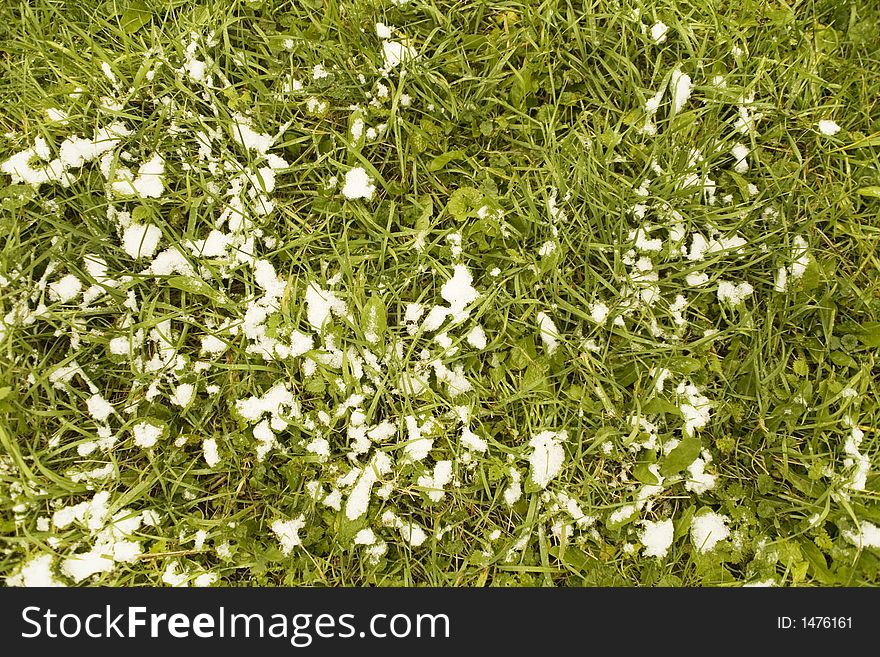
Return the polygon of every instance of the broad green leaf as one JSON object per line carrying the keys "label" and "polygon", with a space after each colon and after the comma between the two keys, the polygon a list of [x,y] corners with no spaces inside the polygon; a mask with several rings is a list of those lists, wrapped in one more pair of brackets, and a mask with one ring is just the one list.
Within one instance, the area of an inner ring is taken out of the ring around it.
{"label": "broad green leaf", "polygon": [[690,505],[680,514],[674,518],[673,522],[674,528],[673,541],[676,541],[687,534],[689,532],[696,509],[694,505]]}
{"label": "broad green leaf", "polygon": [[527,367],[522,379],[522,387],[523,391],[527,391],[542,390],[547,391],[551,389],[546,374],[546,369],[542,362],[534,362]]}
{"label": "broad green leaf", "polygon": [[871,322],[861,325],[861,331],[857,335],[858,339],[866,346],[875,348],[880,346],[880,322]]}
{"label": "broad green leaf", "polygon": [[687,356],[679,356],[671,359],[669,363],[669,369],[673,372],[678,374],[687,375],[705,368],[705,363],[698,359]]}
{"label": "broad green leaf", "polygon": [[14,184],[6,187],[0,190],[0,207],[9,210],[16,209],[25,205],[35,196],[36,192],[30,185]]}
{"label": "broad green leaf", "polygon": [[141,223],[145,220],[153,217],[154,213],[153,209],[147,205],[139,205],[132,210],[132,220],[137,223]]}
{"label": "broad green leaf", "polygon": [[850,355],[842,351],[837,350],[830,353],[830,359],[834,365],[842,367],[851,367],[855,368],[859,365]]}
{"label": "broad green leaf", "polygon": [[447,209],[454,218],[459,221],[463,221],[470,217],[476,216],[477,211],[481,206],[483,198],[483,194],[478,190],[472,187],[462,187],[453,192],[448,201],[447,205]]}
{"label": "broad green leaf", "polygon": [[527,95],[531,94],[532,88],[532,76],[529,64],[525,64],[521,70],[514,73],[513,80],[510,91],[510,103],[515,107],[522,107],[524,101]]}
{"label": "broad green leaf", "polygon": [[119,22],[122,29],[128,34],[132,34],[138,31],[151,22],[152,14],[144,1],[140,0],[132,0],[122,12],[119,16]]}
{"label": "broad green leaf", "polygon": [[659,397],[654,397],[642,406],[642,411],[647,414],[662,414],[681,415],[680,407],[666,400]]}
{"label": "broad green leaf", "polygon": [[632,472],[634,477],[641,483],[648,485],[657,485],[659,482],[658,478],[651,472],[649,468],[652,464],[646,463],[639,463],[634,467]]}
{"label": "broad green leaf", "polygon": [[222,294],[202,280],[191,276],[184,276],[180,275],[171,277],[167,279],[168,285],[176,289],[186,292],[201,295],[209,298],[219,303],[223,300]]}
{"label": "broad green leaf", "polygon": [[695,435],[690,435],[684,437],[678,445],[667,455],[660,468],[661,475],[668,477],[678,473],[685,469],[699,456],[701,448],[701,442],[699,437]]}
{"label": "broad green leaf", "polygon": [[825,557],[816,545],[811,541],[803,538],[800,542],[801,549],[806,559],[810,566],[810,571],[815,578],[825,585],[832,585],[837,584],[837,577],[829,570]]}
{"label": "broad green leaf", "polygon": [[517,341],[510,353],[507,363],[510,369],[515,370],[519,370],[524,369],[537,358],[537,353],[533,338],[530,336],[526,336]]}
{"label": "broad green leaf", "polygon": [[818,288],[821,282],[821,272],[818,264],[811,256],[808,264],[801,279],[801,285],[803,290],[808,291]]}
{"label": "broad green leaf", "polygon": [[552,546],[548,551],[549,555],[561,561],[574,570],[578,572],[583,572],[589,569],[591,565],[595,564],[597,560],[588,556],[588,555],[578,548],[573,546]]}
{"label": "broad green leaf", "polygon": [[857,192],[859,195],[864,196],[876,198],[880,198],[880,186],[868,186],[858,189]]}
{"label": "broad green leaf", "polygon": [[427,167],[430,172],[435,172],[441,170],[450,162],[457,159],[461,159],[465,157],[465,152],[462,150],[456,150],[452,151],[449,151],[434,158],[429,162]]}

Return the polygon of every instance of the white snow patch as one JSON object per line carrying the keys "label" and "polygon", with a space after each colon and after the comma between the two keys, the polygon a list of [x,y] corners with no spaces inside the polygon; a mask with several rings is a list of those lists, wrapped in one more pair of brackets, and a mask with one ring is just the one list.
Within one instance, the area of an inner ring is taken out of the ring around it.
{"label": "white snow patch", "polygon": [[203,455],[208,466],[212,468],[219,464],[221,460],[216,439],[212,438],[208,438],[203,441]]}
{"label": "white snow patch", "polygon": [[680,68],[676,68],[672,74],[670,83],[673,96],[673,113],[677,113],[682,110],[691,95],[692,89],[692,82],[690,76],[681,72]]}
{"label": "white snow patch", "polygon": [[305,525],[305,519],[303,514],[298,517],[288,520],[274,520],[271,526],[271,530],[278,537],[282,552],[285,556],[290,554],[296,546],[301,545],[301,538],[298,533]]}
{"label": "white snow patch", "polygon": [[123,235],[123,248],[128,255],[135,259],[152,257],[156,251],[162,235],[161,231],[157,226],[150,224],[131,223],[125,229]]}
{"label": "white snow patch", "polygon": [[558,347],[559,335],[558,329],[552,319],[545,312],[541,311],[537,313],[537,319],[540,336],[548,355],[552,355]]}
{"label": "white snow patch", "polygon": [[729,518],[726,516],[712,512],[708,512],[703,514],[695,516],[692,521],[691,534],[694,545],[702,554],[711,551],[721,541],[730,537],[730,531],[728,526]]}
{"label": "white snow patch", "polygon": [[355,167],[345,173],[345,182],[341,193],[347,198],[352,200],[362,198],[369,200],[373,197],[376,187],[372,180],[363,167]]}
{"label": "white snow patch", "polygon": [[719,281],[718,286],[717,295],[719,302],[726,302],[735,307],[742,303],[747,297],[751,296],[754,291],[753,287],[747,282],[742,282],[738,284],[728,281]]}
{"label": "white snow patch", "polygon": [[567,432],[543,431],[533,436],[528,445],[534,450],[528,459],[531,466],[531,477],[535,484],[542,488],[546,488],[550,481],[558,475],[562,467],[565,457],[564,449],[561,444],[567,439]]}
{"label": "white snow patch", "polygon": [[880,549],[880,528],[869,521],[864,520],[859,523],[859,532],[848,530],[843,532],[844,538],[855,546],[862,548],[869,548]]}
{"label": "white snow patch", "polygon": [[382,45],[384,61],[384,70],[389,71],[404,62],[415,59],[418,55],[416,50],[410,46],[397,41],[391,41],[385,40]]}
{"label": "white snow patch", "polygon": [[476,349],[482,350],[486,347],[487,341],[483,327],[481,325],[477,325],[467,334],[466,338],[467,342]]}
{"label": "white snow patch", "polygon": [[821,134],[828,136],[833,136],[837,134],[841,129],[839,125],[835,121],[827,119],[819,121],[818,125],[818,129]]}
{"label": "white snow patch", "polygon": [[51,299],[64,303],[69,303],[78,297],[82,291],[82,282],[75,275],[69,274],[59,280],[49,285],[49,294]]}
{"label": "white snow patch", "polygon": [[641,522],[642,528],[639,534],[639,540],[644,546],[643,555],[661,558],[666,556],[673,542],[674,528],[672,518],[659,521],[648,521],[646,520]]}
{"label": "white snow patch", "polygon": [[661,21],[659,21],[651,27],[650,32],[652,41],[657,44],[663,43],[667,39],[668,26]]}
{"label": "white snow patch", "polygon": [[140,422],[135,424],[132,430],[134,444],[142,448],[147,449],[152,448],[156,444],[163,434],[163,428],[152,423],[148,422]]}

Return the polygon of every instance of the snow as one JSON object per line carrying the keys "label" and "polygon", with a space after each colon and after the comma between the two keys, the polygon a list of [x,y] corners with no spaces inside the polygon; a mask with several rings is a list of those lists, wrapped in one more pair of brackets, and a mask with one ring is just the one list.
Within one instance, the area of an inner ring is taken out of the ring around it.
{"label": "snow", "polygon": [[286,285],[286,281],[277,276],[273,265],[267,260],[259,259],[254,264],[254,275],[255,281],[260,288],[264,290],[266,297],[273,299],[278,299],[283,295]]}
{"label": "snow", "polygon": [[426,458],[433,447],[433,438],[425,437],[422,436],[422,431],[429,427],[432,421],[430,419],[420,426],[417,420],[414,416],[405,416],[405,422],[408,433],[408,441],[404,446],[404,455],[412,461],[420,461]]}
{"label": "snow", "polygon": [[397,41],[391,41],[385,40],[382,45],[382,49],[384,60],[384,70],[389,71],[394,68],[398,67],[402,63],[416,58],[417,54],[416,50],[410,46],[404,44]]}
{"label": "snow", "polygon": [[320,333],[332,313],[343,317],[347,312],[347,305],[336,294],[329,290],[324,289],[313,281],[308,286],[305,297],[307,308],[307,319],[312,328]]}
{"label": "snow", "polygon": [[295,547],[301,545],[301,538],[298,533],[305,525],[305,519],[303,514],[298,517],[288,520],[275,520],[271,525],[271,530],[278,537],[282,552],[285,556],[289,555]]}
{"label": "snow", "polygon": [[213,468],[221,461],[221,457],[220,457],[217,443],[214,438],[209,438],[204,440],[203,445],[203,455],[205,460],[209,467]]}
{"label": "snow", "polygon": [[319,437],[314,439],[305,446],[306,451],[314,454],[319,457],[320,462],[326,460],[330,455],[330,449],[329,442],[324,438]]}
{"label": "snow", "polygon": [[368,431],[367,435],[372,441],[377,442],[384,441],[396,435],[398,430],[396,424],[388,420],[385,420],[375,427]]}
{"label": "snow", "polygon": [[298,416],[300,412],[299,408],[290,390],[284,382],[279,382],[268,391],[260,397],[254,396],[244,399],[237,400],[235,404],[236,411],[246,420],[254,423],[267,413],[271,415],[274,422],[281,419],[287,408],[293,416]]}
{"label": "snow", "polygon": [[454,274],[441,288],[441,297],[449,303],[449,310],[457,321],[467,317],[466,307],[477,299],[479,295],[475,288],[471,285],[473,278],[466,266],[458,264],[454,268]]}
{"label": "snow", "polygon": [[49,294],[51,299],[63,303],[69,303],[78,297],[82,290],[82,283],[75,275],[69,274],[59,280],[49,285]]}
{"label": "snow", "polygon": [[509,470],[511,481],[507,488],[504,490],[503,495],[505,501],[508,506],[511,506],[517,502],[522,496],[521,478],[519,471],[512,467]]}
{"label": "snow", "polygon": [[91,416],[96,420],[100,422],[106,421],[107,419],[114,410],[112,405],[98,393],[94,393],[87,401],[88,410]]}
{"label": "snow", "polygon": [[423,323],[423,329],[426,331],[433,331],[438,329],[449,315],[450,313],[449,308],[444,306],[434,306],[429,312]]}
{"label": "snow", "polygon": [[728,281],[719,281],[718,286],[717,295],[719,302],[726,302],[735,307],[742,303],[748,297],[753,294],[754,289],[748,282],[742,282],[738,284]]}
{"label": "snow", "polygon": [[263,461],[270,450],[277,445],[275,435],[268,420],[263,420],[256,425],[251,433],[258,442],[256,449],[257,461]]}
{"label": "snow", "polygon": [[643,555],[661,558],[666,556],[673,542],[674,528],[672,518],[660,521],[648,521],[646,520],[641,522],[642,528],[639,534],[639,540],[644,546]]}
{"label": "snow", "polygon": [[156,251],[160,240],[162,236],[161,230],[156,226],[151,224],[145,224],[133,223],[124,229],[123,238],[123,248],[128,255],[135,259],[152,257]]}
{"label": "snow", "polygon": [[164,161],[160,155],[155,154],[152,158],[139,167],[137,179],[133,182],[133,186],[138,194],[142,198],[157,198],[161,197],[164,187],[163,181],[161,177],[164,173]]}
{"label": "snow", "polygon": [[360,529],[356,535],[353,542],[357,545],[373,545],[377,541],[375,534],[371,528]]}
{"label": "snow", "polygon": [[708,461],[703,458],[696,458],[688,467],[688,478],[685,484],[686,490],[700,495],[715,487],[717,476],[704,472]]}
{"label": "snow", "polygon": [[466,338],[467,342],[476,349],[481,350],[485,348],[487,344],[486,336],[483,327],[477,324],[467,335]]}
{"label": "snow", "polygon": [[134,195],[143,198],[160,198],[164,190],[164,183],[162,178],[165,169],[164,161],[160,155],[155,154],[152,158],[139,167],[137,177],[133,175],[127,167],[118,167],[116,171],[117,179],[111,185],[111,189],[118,194],[125,196]]}
{"label": "snow", "polygon": [[692,522],[691,533],[692,539],[695,546],[702,554],[713,550],[718,543],[730,537],[730,531],[728,526],[729,518],[724,515],[718,514],[714,512],[706,512],[694,517]]}
{"label": "snow", "polygon": [[114,568],[114,563],[113,559],[93,549],[88,552],[77,554],[64,560],[61,567],[62,573],[69,577],[78,583],[98,573],[112,572]]}
{"label": "snow", "polygon": [[595,302],[589,307],[591,319],[598,324],[603,324],[609,315],[609,309],[607,305],[601,302]]}
{"label": "snow", "polygon": [[423,529],[417,524],[411,521],[405,522],[398,517],[393,511],[388,510],[383,513],[381,520],[385,526],[399,529],[403,539],[415,547],[422,545],[427,539],[427,535]]}
{"label": "snow", "polygon": [[193,581],[193,586],[198,587],[209,587],[213,585],[218,581],[219,577],[216,573],[203,573],[195,577]]}
{"label": "snow", "polygon": [[194,276],[195,272],[183,254],[175,247],[171,247],[161,252],[153,259],[147,271],[160,277],[174,273],[190,276]]}
{"label": "snow", "polygon": [[668,26],[662,22],[659,21],[651,27],[650,32],[652,41],[657,44],[663,43],[667,39]]}
{"label": "snow", "polygon": [[267,134],[259,133],[252,128],[252,120],[247,116],[240,114],[234,114],[232,118],[232,135],[234,140],[246,149],[256,151],[261,154],[265,154],[271,147],[273,143],[273,138]]}
{"label": "snow", "polygon": [[[850,427],[850,431],[844,443],[844,452],[847,456],[844,460],[844,467],[852,470],[847,486],[851,490],[860,491],[865,489],[867,482],[867,478],[870,468],[870,461],[868,457],[860,452],[861,443],[864,437],[864,432],[857,426],[854,425]],[[848,423],[852,424],[851,418]]]}
{"label": "snow", "polygon": [[369,463],[360,475],[346,502],[345,511],[348,520],[356,520],[365,514],[369,505],[372,488],[381,476],[390,471],[391,467],[390,457],[383,452],[376,452]]}
{"label": "snow", "polygon": [[232,236],[224,233],[214,228],[204,240],[195,240],[188,242],[188,247],[192,254],[201,257],[221,257],[225,255],[233,240]]}
{"label": "snow", "polygon": [[85,164],[114,149],[119,145],[121,139],[130,135],[131,131],[120,122],[114,122],[105,128],[99,129],[94,135],[93,139],[83,139],[75,135],[63,141],[59,150],[59,158],[64,167],[73,169],[80,168]]}
{"label": "snow", "polygon": [[487,442],[471,431],[469,427],[466,426],[462,428],[461,443],[467,450],[471,450],[476,452],[485,453],[488,448]]}
{"label": "snow", "polygon": [[673,96],[673,113],[677,113],[683,109],[691,94],[692,90],[692,82],[690,76],[684,73],[677,67],[672,74],[670,84]]}
{"label": "snow", "polygon": [[75,521],[85,525],[90,529],[100,529],[104,524],[108,511],[109,492],[97,492],[91,501],[85,501],[72,506],[65,507],[55,510],[52,519],[52,524],[59,529],[64,529]]}
{"label": "snow", "polygon": [[537,321],[541,339],[549,356],[552,355],[558,347],[559,332],[553,320],[545,313],[541,311],[537,315]]}
{"label": "snow", "polygon": [[6,577],[6,585],[12,587],[62,587],[66,585],[56,578],[53,571],[54,557],[48,553],[33,557],[21,566],[17,572]]}
{"label": "snow", "polygon": [[46,108],[46,114],[49,121],[59,123],[66,123],[68,120],[68,114],[63,110],[59,108],[54,107]]}
{"label": "snow", "polygon": [[819,121],[818,125],[818,129],[821,134],[828,136],[833,136],[837,134],[841,129],[839,125],[835,121],[827,119]]}
{"label": "snow", "polygon": [[362,198],[371,200],[376,189],[375,185],[365,169],[361,167],[355,167],[345,173],[345,182],[341,193],[347,198],[352,200]]}
{"label": "snow", "polygon": [[419,477],[417,481],[418,486],[428,489],[426,493],[429,499],[434,502],[438,502],[444,497],[445,493],[443,489],[452,481],[452,461],[448,460],[441,460],[436,463],[432,475],[424,475]]}
{"label": "snow", "polygon": [[745,173],[749,168],[749,164],[747,158],[750,152],[747,146],[741,143],[737,143],[732,149],[731,153],[735,159],[734,170],[738,173]]}
{"label": "snow", "polygon": [[618,524],[626,521],[633,517],[638,512],[638,507],[634,504],[628,504],[621,507],[610,514],[609,518],[610,524]]}
{"label": "snow", "polygon": [[661,251],[663,246],[663,241],[659,238],[650,239],[647,232],[644,228],[640,228],[630,234],[631,239],[635,236],[635,246],[639,251],[653,253]]}
{"label": "snow", "polygon": [[859,523],[858,531],[847,530],[843,532],[844,538],[855,546],[862,548],[869,548],[880,549],[880,528],[869,521],[863,520]]}
{"label": "snow", "polygon": [[383,40],[390,39],[392,35],[392,28],[380,22],[375,24],[375,30],[378,37]]}
{"label": "snow", "polygon": [[186,408],[192,400],[195,392],[195,388],[192,384],[184,383],[177,386],[173,394],[170,399],[172,403],[183,408]]}
{"label": "snow", "polygon": [[546,488],[550,481],[558,475],[562,467],[565,457],[565,453],[561,444],[567,437],[567,433],[563,431],[558,433],[551,431],[543,431],[532,437],[528,445],[534,450],[528,459],[531,466],[531,477],[533,482],[541,488]]}
{"label": "snow", "polygon": [[686,275],[686,282],[688,286],[693,287],[698,287],[703,285],[708,282],[709,278],[708,275],[702,272],[693,272]]}
{"label": "snow", "polygon": [[213,335],[205,335],[201,337],[201,350],[203,353],[214,354],[218,354],[224,352],[227,348],[227,343]]}
{"label": "snow", "polygon": [[350,130],[351,135],[353,143],[357,143],[363,135],[365,125],[364,120],[360,117],[356,117],[352,122]]}
{"label": "snow", "polygon": [[143,421],[134,425],[132,429],[134,444],[142,448],[147,449],[154,447],[163,434],[164,428],[150,422]]}
{"label": "snow", "polygon": [[679,407],[683,417],[685,424],[682,431],[687,435],[693,435],[695,430],[705,427],[711,416],[711,410],[712,404],[710,400],[699,392],[698,388],[692,384],[681,383],[676,390],[677,395],[685,397]]}

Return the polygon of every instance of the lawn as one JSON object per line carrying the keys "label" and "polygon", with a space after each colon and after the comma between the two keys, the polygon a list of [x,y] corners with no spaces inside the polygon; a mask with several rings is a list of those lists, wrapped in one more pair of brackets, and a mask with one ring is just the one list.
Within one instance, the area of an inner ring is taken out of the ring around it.
{"label": "lawn", "polygon": [[590,1],[292,0],[7,0],[0,13],[0,572],[8,585],[834,586],[880,584],[880,11],[874,0],[594,0]]}

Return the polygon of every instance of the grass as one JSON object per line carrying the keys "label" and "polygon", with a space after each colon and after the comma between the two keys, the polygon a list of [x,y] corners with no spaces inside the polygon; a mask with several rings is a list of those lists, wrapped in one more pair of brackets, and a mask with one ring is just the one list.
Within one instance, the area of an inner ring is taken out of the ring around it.
{"label": "grass", "polygon": [[[0,12],[0,162],[45,139],[53,159],[71,134],[86,138],[116,120],[132,132],[108,153],[106,176],[97,159],[73,170],[73,184],[28,185],[1,175],[2,371],[0,375],[0,572],[15,584],[35,557],[52,555],[42,575],[72,585],[70,558],[85,552],[98,571],[78,583],[113,585],[193,583],[221,585],[724,586],[751,583],[830,586],[878,584],[878,347],[880,343],[880,107],[880,14],[869,0],[440,2],[134,1],[39,2],[6,4]],[[480,297],[436,332],[406,320],[407,304],[450,305],[444,285],[464,264]],[[235,402],[263,395],[279,382],[292,394],[264,460],[256,453],[258,420],[243,417]],[[185,257],[178,271],[157,275],[122,247],[129,220],[161,230],[157,253],[177,245]],[[159,198],[116,194],[110,184],[158,152],[166,163]],[[390,420],[398,429],[352,459],[351,409],[340,408],[356,393],[368,427]],[[390,457],[363,516],[346,513],[357,465],[369,472],[378,452]],[[288,345],[295,330],[312,337],[313,351],[287,358],[254,354],[251,330]],[[242,115],[274,141],[268,152],[284,159],[270,188],[265,156],[235,139]],[[565,458],[544,490],[536,483],[534,436],[546,431]],[[311,328],[307,289],[332,289],[346,309],[321,330]],[[419,55],[384,74],[380,21]],[[362,166],[376,186],[372,198],[347,199],[342,192],[348,170]],[[417,418],[433,447],[422,460],[407,457],[407,416]],[[233,243],[217,257],[200,256],[186,246],[218,229]],[[53,299],[51,286],[72,273],[96,298]],[[95,507],[65,525],[55,513],[109,492],[107,511]],[[283,293],[266,297],[254,260],[268,260],[283,283]],[[647,528],[673,522],[663,556],[649,556]],[[294,546],[286,555],[271,525],[302,518]],[[452,461],[454,477],[438,500],[431,479],[437,462]],[[135,445],[133,431],[146,420],[164,432],[150,449]],[[241,199],[242,230],[218,221],[232,199]],[[689,75],[694,90],[675,112],[676,71]],[[87,406],[97,393],[115,408],[106,421],[96,420]],[[751,286],[738,305],[718,298],[726,283]],[[265,296],[266,321],[244,328],[253,301]],[[195,386],[194,400],[183,408],[170,400],[181,383]],[[484,452],[464,448],[463,423],[488,444]],[[718,247],[690,259],[695,233]],[[458,396],[448,383],[458,366],[470,387]],[[201,352],[206,334],[227,343],[219,354]],[[138,543],[130,557],[101,558],[128,541]],[[187,74],[187,59],[207,64],[205,80]],[[221,460],[209,466],[202,449],[215,439]],[[481,349],[465,339],[478,324],[487,337]],[[111,353],[111,339],[131,338],[128,353]],[[646,115],[646,102],[665,88],[657,114]],[[105,277],[87,265],[86,255],[107,262]],[[427,389],[415,395],[405,376],[421,376]],[[372,547],[353,543],[366,528],[375,533]],[[736,144],[746,147],[748,169],[737,168]],[[649,31],[660,20],[669,28],[658,44]],[[352,136],[357,118],[378,134]],[[59,380],[59,368],[73,364],[83,373]],[[700,528],[723,515],[707,543]],[[817,129],[828,118],[841,128],[831,136]],[[407,540],[416,525],[427,537],[419,546]],[[339,487],[341,509],[321,500]],[[660,249],[635,246],[638,239],[661,239]],[[789,273],[785,290],[775,290],[780,267]],[[60,107],[67,119],[53,122],[47,109]],[[103,426],[116,438],[96,446]]]}

